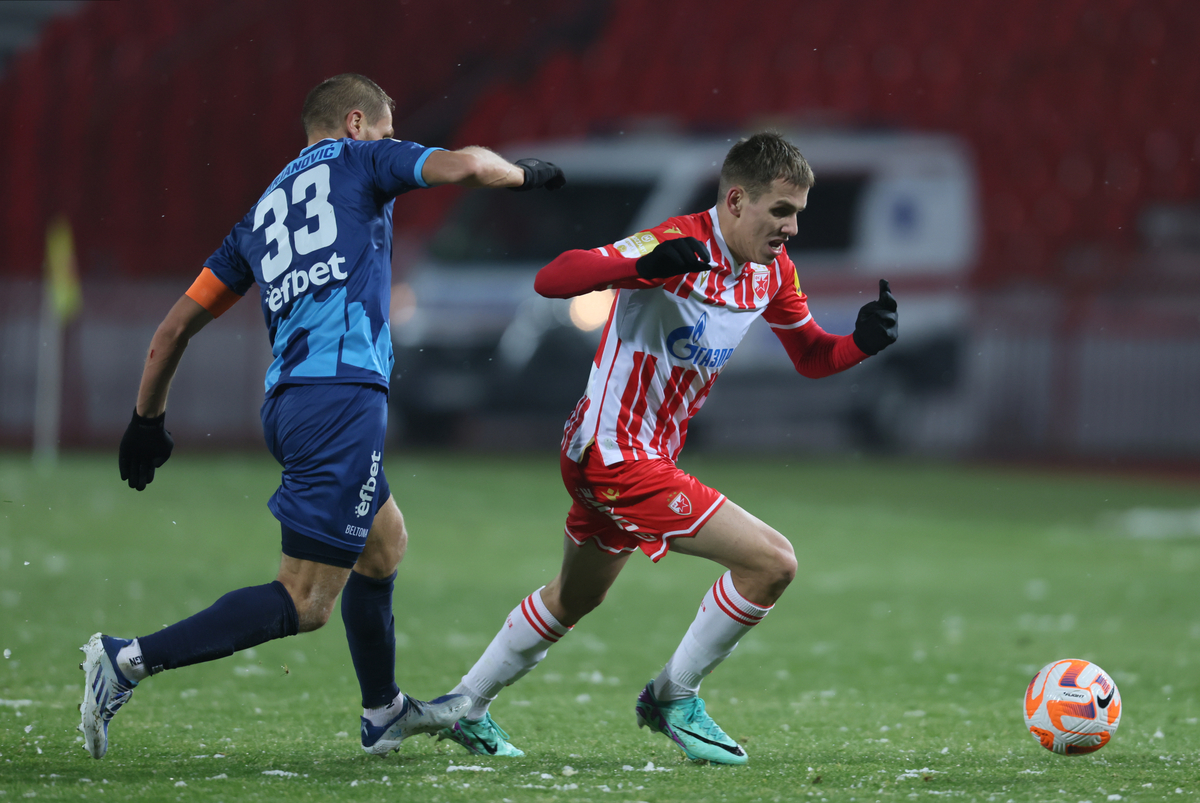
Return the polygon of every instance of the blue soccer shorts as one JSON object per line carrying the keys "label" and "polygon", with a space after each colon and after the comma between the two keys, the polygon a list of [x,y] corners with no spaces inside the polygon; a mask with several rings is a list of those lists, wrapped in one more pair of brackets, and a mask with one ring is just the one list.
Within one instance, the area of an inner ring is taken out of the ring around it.
{"label": "blue soccer shorts", "polygon": [[[284,553],[335,565],[350,565],[363,548],[377,510],[391,495],[382,465],[387,418],[387,394],[381,387],[347,384],[290,385],[268,398],[262,406],[262,422],[267,447],[283,468],[280,486],[267,504],[284,529]],[[291,548],[306,538],[319,542],[299,551]],[[341,559],[322,560],[321,554]]]}

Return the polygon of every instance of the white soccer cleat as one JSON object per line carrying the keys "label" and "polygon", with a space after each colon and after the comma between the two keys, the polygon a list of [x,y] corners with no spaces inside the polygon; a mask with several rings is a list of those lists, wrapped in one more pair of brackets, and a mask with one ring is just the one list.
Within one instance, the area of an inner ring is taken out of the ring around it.
{"label": "white soccer cleat", "polygon": [[470,701],[467,696],[459,694],[449,694],[424,702],[405,695],[405,701],[398,715],[385,725],[375,726],[365,717],[361,718],[362,749],[369,754],[383,756],[390,751],[398,751],[402,741],[411,736],[424,733],[432,735],[445,728],[453,726],[470,708]]}
{"label": "white soccer cleat", "polygon": [[107,727],[115,714],[130,698],[138,682],[129,680],[117,668],[116,657],[121,648],[131,642],[97,633],[80,649],[85,655],[85,661],[79,665],[86,674],[84,697],[80,707],[81,723],[78,728],[84,735],[84,747],[94,759],[100,759],[106,754],[108,747]]}

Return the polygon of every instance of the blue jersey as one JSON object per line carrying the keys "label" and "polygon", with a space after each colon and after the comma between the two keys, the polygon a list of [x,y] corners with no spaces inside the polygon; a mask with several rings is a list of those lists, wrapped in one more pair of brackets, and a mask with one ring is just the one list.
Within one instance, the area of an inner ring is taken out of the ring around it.
{"label": "blue jersey", "polygon": [[260,286],[262,306],[274,357],[264,381],[267,395],[282,385],[359,383],[387,387],[394,361],[389,322],[394,197],[411,189],[427,186],[421,175],[424,162],[435,149],[399,140],[360,141],[327,139],[305,148],[272,182],[257,203],[235,227],[205,264],[229,289],[243,296],[254,282]]}

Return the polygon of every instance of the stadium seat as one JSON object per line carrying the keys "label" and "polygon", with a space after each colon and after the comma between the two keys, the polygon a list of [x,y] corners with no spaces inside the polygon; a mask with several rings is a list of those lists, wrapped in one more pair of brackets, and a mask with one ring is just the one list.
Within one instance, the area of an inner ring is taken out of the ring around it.
{"label": "stadium seat", "polygon": [[[0,215],[0,250],[6,271],[37,272],[46,217],[59,207],[82,208],[81,199],[104,198],[103,214],[79,222],[81,254],[108,254],[109,269],[133,274],[150,269],[168,242],[194,252],[243,212],[272,168],[296,150],[298,131],[264,121],[295,118],[295,104],[314,82],[349,65],[378,78],[397,100],[397,121],[437,119],[453,143],[494,143],[540,135],[578,136],[644,117],[677,118],[685,128],[738,127],[760,117],[833,117],[851,125],[887,122],[904,128],[958,132],[974,146],[984,197],[985,243],[1031,258],[1039,271],[1078,241],[1102,237],[1132,245],[1139,209],[1151,200],[1189,201],[1197,194],[1200,105],[1181,101],[1200,92],[1200,63],[1189,55],[1200,30],[1200,6],[1181,0],[1114,0],[1099,7],[1087,0],[961,0],[817,0],[803,4],[766,0],[754,15],[719,0],[613,0],[601,13],[583,1],[530,0],[520,15],[503,5],[454,0],[448,9],[431,3],[383,4],[372,27],[322,14],[319,0],[295,0],[294,14],[278,15],[272,2],[248,6],[235,0],[130,1],[88,5],[51,23],[34,49],[15,58],[0,82],[0,95],[14,120],[37,114],[48,91],[70,104],[80,123],[56,147],[17,130],[13,151],[0,158],[0,182],[30,188],[32,203],[8,205]],[[1030,237],[1001,233],[989,221],[987,200],[1005,193],[1018,199]],[[543,52],[528,20],[556,31],[586,11],[600,22],[551,53]],[[1073,192],[1059,172],[1068,156],[1091,166],[1091,187]],[[441,28],[437,46],[418,37],[392,48],[397,31],[432,30],[447,11],[464,24]],[[459,111],[438,105],[448,93],[478,93]],[[1071,203],[1069,225],[1053,210],[1055,193]],[[219,166],[193,159],[200,147],[222,154]],[[1002,268],[1004,259],[986,255],[979,276]],[[1109,176],[1123,176],[1128,187],[1103,184]],[[136,237],[139,221],[159,238]],[[1038,229],[1039,203],[1052,220]],[[657,47],[645,47],[646,32],[655,31]],[[73,180],[35,181],[69,173]]]}

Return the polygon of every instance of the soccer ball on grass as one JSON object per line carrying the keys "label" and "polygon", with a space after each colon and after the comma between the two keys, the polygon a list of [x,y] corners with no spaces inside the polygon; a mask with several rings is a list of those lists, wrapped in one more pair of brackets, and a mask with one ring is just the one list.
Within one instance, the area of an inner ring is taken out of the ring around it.
{"label": "soccer ball on grass", "polygon": [[1026,726],[1045,748],[1059,754],[1080,754],[1094,752],[1107,744],[1119,725],[1121,714],[1121,699],[1115,683],[1110,676],[1095,664],[1080,659],[1063,659],[1048,664],[1035,675],[1024,697],[1024,714]]}

